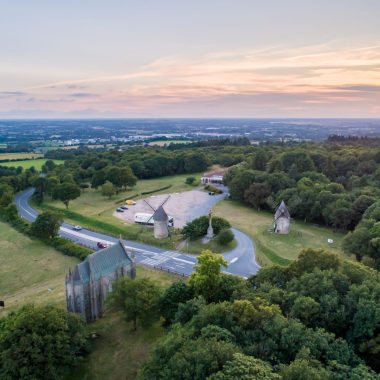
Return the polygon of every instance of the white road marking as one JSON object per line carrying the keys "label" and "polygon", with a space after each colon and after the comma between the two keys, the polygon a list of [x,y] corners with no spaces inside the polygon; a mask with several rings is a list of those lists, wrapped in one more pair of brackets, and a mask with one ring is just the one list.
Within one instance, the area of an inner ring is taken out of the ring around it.
{"label": "white road marking", "polygon": [[179,261],[193,265],[196,263],[193,262],[188,260],[177,258],[179,257],[174,257],[171,259],[178,261]]}

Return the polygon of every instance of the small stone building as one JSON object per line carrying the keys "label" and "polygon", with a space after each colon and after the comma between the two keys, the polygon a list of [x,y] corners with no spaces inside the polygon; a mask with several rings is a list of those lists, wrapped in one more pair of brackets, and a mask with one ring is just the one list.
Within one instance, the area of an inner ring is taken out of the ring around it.
{"label": "small stone building", "polygon": [[284,201],[282,201],[280,205],[277,209],[275,213],[274,222],[274,232],[280,234],[287,234],[289,233],[290,225],[290,214],[286,206]]}
{"label": "small stone building", "polygon": [[66,288],[66,293],[67,311],[81,314],[87,323],[103,316],[105,307],[105,301],[107,296],[112,290],[112,286],[113,282],[122,277],[127,276],[131,278],[135,278],[135,264],[130,252],[129,254],[121,240],[119,242],[111,246],[91,254],[82,262],[76,265],[73,271],[70,270],[65,282]]}
{"label": "small stone building", "polygon": [[168,237],[169,234],[168,223],[169,218],[163,207],[161,206],[157,208],[157,209],[153,215],[154,225],[154,237],[158,239],[164,238]]}

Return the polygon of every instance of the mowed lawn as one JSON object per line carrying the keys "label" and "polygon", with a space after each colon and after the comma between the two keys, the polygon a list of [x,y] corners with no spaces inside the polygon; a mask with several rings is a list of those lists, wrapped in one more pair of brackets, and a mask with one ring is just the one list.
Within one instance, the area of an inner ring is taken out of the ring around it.
{"label": "mowed lawn", "polygon": [[[302,249],[307,248],[325,249],[335,253],[342,254],[341,248],[341,242],[344,235],[333,231],[329,228],[321,227],[299,221],[292,220],[291,225],[291,230],[289,235],[279,235],[269,231],[273,226],[273,215],[268,212],[259,212],[238,202],[227,200],[221,202],[215,206],[214,211],[216,215],[221,216],[229,220],[232,225],[251,236],[254,241],[259,262],[263,265],[273,264],[286,265],[292,260],[296,259]],[[333,239],[334,243],[330,245],[326,239]]]}
{"label": "mowed lawn", "polygon": [[[20,166],[24,169],[28,169],[33,166],[36,170],[40,171],[42,167],[48,159],[32,159],[30,160],[12,161],[6,162],[2,162],[1,161],[0,166],[15,167],[20,167]],[[62,160],[53,160],[57,165],[62,164],[65,162]]]}
{"label": "mowed lawn", "polygon": [[5,301],[5,309],[0,308],[0,316],[27,303],[48,304],[48,303],[64,307],[65,303],[65,294],[64,285],[65,275],[78,261],[74,258],[65,256],[51,248],[36,240],[33,240],[18,232],[8,225],[0,221],[0,299]]}
{"label": "mowed lawn", "polygon": [[[73,373],[67,376],[67,380],[130,380],[135,379],[138,369],[148,358],[151,347],[154,342],[165,334],[165,330],[161,326],[160,322],[155,323],[152,327],[143,329],[139,326],[136,332],[132,331],[132,324],[125,321],[121,312],[115,311],[108,311],[104,318],[88,325],[88,332],[96,331],[100,336],[98,339],[94,340],[92,350],[81,365],[73,370]],[[180,278],[174,275],[163,272],[156,271],[142,267],[137,267],[137,278],[148,277],[156,281],[164,288]]]}

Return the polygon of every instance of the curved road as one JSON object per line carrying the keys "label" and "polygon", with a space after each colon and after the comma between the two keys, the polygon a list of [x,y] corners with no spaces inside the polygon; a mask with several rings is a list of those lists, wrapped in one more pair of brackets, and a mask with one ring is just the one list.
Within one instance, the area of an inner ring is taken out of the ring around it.
{"label": "curved road", "polygon": [[[170,271],[187,276],[192,273],[197,262],[196,257],[176,251],[167,251],[157,247],[128,240],[124,240],[125,246],[133,252],[137,263]],[[260,268],[255,259],[255,250],[254,245],[251,239],[240,231],[232,228],[238,244],[236,248],[228,252],[223,255],[228,262],[228,266],[224,272],[245,277],[255,274]],[[73,225],[67,223],[63,223],[58,234],[63,237],[80,244],[96,250],[98,241],[108,244],[114,244],[119,239],[104,234],[91,231],[83,228],[81,231],[73,231]],[[30,188],[16,195],[14,202],[15,202],[20,216],[30,222],[34,222],[39,212],[29,205],[29,200],[34,192],[34,188]]]}

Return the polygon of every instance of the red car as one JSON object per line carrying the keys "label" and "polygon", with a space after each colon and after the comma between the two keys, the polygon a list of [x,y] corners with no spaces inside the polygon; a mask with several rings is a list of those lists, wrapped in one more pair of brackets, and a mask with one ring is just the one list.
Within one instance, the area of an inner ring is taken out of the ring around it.
{"label": "red car", "polygon": [[97,242],[97,247],[101,249],[103,249],[108,247],[108,245],[102,242]]}

